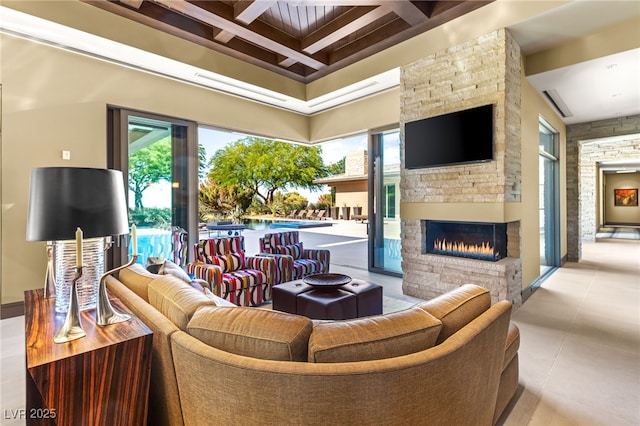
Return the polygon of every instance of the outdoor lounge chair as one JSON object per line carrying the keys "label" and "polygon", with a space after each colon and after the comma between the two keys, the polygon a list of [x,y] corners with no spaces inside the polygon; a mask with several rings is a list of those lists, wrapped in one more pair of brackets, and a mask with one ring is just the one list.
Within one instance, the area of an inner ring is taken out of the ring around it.
{"label": "outdoor lounge chair", "polygon": [[317,210],[314,214],[314,219],[317,220],[325,220],[326,218],[326,210],[324,209],[319,209],[321,210]]}
{"label": "outdoor lounge chair", "polygon": [[307,219],[312,213],[313,215],[313,210],[311,209],[309,210],[301,210],[299,213],[296,217],[296,219]]}

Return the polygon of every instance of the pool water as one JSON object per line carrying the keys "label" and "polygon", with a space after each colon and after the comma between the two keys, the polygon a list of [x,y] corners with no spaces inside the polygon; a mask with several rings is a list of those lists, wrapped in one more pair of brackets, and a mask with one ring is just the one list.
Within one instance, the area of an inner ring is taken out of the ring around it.
{"label": "pool water", "polygon": [[321,221],[283,221],[268,219],[244,219],[242,223],[246,225],[249,229],[256,230],[261,230],[279,228],[292,228],[297,229],[304,228],[317,227],[332,226],[331,222]]}
{"label": "pool water", "polygon": [[242,222],[245,225],[250,229],[255,230],[261,230],[268,229],[270,224],[275,222],[273,220],[251,219],[243,219]]}

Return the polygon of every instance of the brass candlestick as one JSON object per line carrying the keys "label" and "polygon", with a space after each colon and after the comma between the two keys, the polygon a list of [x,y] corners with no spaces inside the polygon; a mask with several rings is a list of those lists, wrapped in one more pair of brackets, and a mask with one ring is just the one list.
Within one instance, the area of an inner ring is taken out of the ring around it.
{"label": "brass candlestick", "polygon": [[107,276],[133,265],[137,262],[138,254],[133,254],[131,259],[128,263],[113,269],[107,272],[100,278],[98,295],[98,299],[96,307],[96,323],[101,326],[104,326],[126,321],[130,319],[129,315],[121,313],[114,309],[109,300],[106,287],[106,280]]}
{"label": "brass candlestick", "polygon": [[45,276],[44,287],[44,298],[55,297],[56,291],[55,280],[55,276],[53,264],[53,244],[56,243],[52,241],[48,241],[46,251],[47,249],[47,267]]}
{"label": "brass candlestick", "polygon": [[54,343],[65,343],[86,336],[81,324],[77,290],[77,282],[82,276],[82,265],[75,268],[75,275],[72,281],[68,310],[63,324],[61,328],[54,337]]}

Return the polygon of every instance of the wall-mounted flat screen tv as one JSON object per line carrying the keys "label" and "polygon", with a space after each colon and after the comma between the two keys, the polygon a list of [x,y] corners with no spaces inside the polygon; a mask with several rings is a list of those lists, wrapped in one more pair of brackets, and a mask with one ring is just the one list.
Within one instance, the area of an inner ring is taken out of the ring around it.
{"label": "wall-mounted flat screen tv", "polygon": [[494,105],[486,105],[478,107],[405,123],[405,168],[410,169],[415,169],[469,163],[491,161],[494,157],[494,119]]}

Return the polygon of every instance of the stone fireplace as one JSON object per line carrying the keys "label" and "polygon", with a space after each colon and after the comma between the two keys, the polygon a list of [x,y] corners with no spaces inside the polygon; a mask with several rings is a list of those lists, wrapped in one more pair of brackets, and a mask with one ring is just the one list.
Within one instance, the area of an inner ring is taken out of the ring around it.
{"label": "stone fireplace", "polygon": [[[401,221],[403,292],[414,297],[430,299],[467,283],[478,284],[490,290],[492,301],[510,300],[516,308],[522,304],[521,213],[519,209],[521,190],[521,65],[520,48],[505,28],[430,55],[401,69],[401,191]],[[404,123],[488,104],[494,105],[494,159],[488,162],[418,169],[404,168]],[[461,234],[464,241],[458,241]]]}

